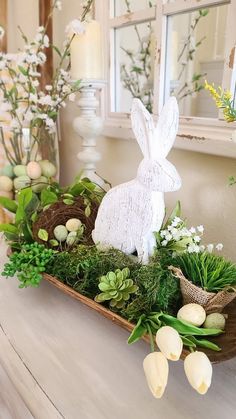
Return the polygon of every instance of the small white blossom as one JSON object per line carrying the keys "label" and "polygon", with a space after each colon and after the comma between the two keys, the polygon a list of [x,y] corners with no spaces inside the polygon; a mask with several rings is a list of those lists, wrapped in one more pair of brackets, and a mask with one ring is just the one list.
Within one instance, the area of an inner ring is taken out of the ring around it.
{"label": "small white blossom", "polygon": [[44,32],[45,29],[44,26],[39,26],[37,30],[38,33],[40,33]]}
{"label": "small white blossom", "polygon": [[54,101],[52,99],[50,95],[46,95],[42,97],[38,100],[39,105],[40,104],[42,105],[46,105],[53,106],[54,105]]}
{"label": "small white blossom", "polygon": [[218,251],[222,251],[223,247],[223,244],[222,243],[218,243],[216,246],[216,248]]}
{"label": "small white blossom", "polygon": [[51,91],[52,89],[52,85],[46,85],[45,88],[47,91]]}
{"label": "small white blossom", "polygon": [[200,252],[203,252],[205,249],[206,248],[205,245],[200,245]]}
{"label": "small white blossom", "polygon": [[168,243],[167,240],[163,240],[161,243],[161,244],[164,248]]}
{"label": "small white blossom", "polygon": [[195,242],[199,243],[201,240],[201,238],[197,235],[195,236],[193,237],[195,238],[193,238]]}
{"label": "small white blossom", "polygon": [[197,225],[197,229],[199,233],[203,233],[204,232],[204,228],[203,225],[199,225],[198,227]]}
{"label": "small white blossom", "polygon": [[33,80],[32,83],[33,87],[38,87],[39,85],[39,81],[37,80]]}
{"label": "small white blossom", "polygon": [[74,34],[78,35],[79,34],[83,34],[85,31],[85,27],[83,23],[79,20],[78,19],[74,19],[67,25],[65,31],[66,35],[70,37],[74,35]]}
{"label": "small white blossom", "polygon": [[56,0],[55,4],[55,8],[59,10],[60,12],[62,9],[62,1],[60,0]]}
{"label": "small white blossom", "polygon": [[214,245],[212,244],[208,244],[207,247],[207,251],[210,253],[212,253],[214,248]]}
{"label": "small white blossom", "polygon": [[187,252],[190,253],[199,253],[200,249],[200,247],[198,245],[194,244],[190,244],[187,249]]}
{"label": "small white blossom", "polygon": [[69,100],[72,102],[74,102],[76,98],[76,97],[75,93],[71,93],[69,96]]}
{"label": "small white blossom", "polygon": [[37,103],[38,98],[36,94],[30,93],[29,97],[29,101],[31,101],[33,103]]}
{"label": "small white blossom", "polygon": [[193,227],[192,227],[189,229],[190,233],[195,234],[196,233],[196,229]]}

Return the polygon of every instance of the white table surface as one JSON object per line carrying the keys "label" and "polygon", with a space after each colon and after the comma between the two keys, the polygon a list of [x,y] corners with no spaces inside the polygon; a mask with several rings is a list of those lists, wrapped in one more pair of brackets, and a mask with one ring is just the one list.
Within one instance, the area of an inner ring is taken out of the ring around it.
{"label": "white table surface", "polygon": [[[161,400],[154,399],[147,388],[142,369],[142,362],[149,349],[143,341],[130,346],[126,344],[128,333],[85,306],[65,295],[48,283],[42,283],[39,289],[19,289],[16,279],[1,278],[0,284],[0,419],[26,419],[30,418],[45,419],[63,418],[72,419],[236,419],[236,359],[214,366],[213,383],[207,395],[199,396],[188,384],[184,374],[182,361],[170,364],[170,373],[168,385],[165,395]],[[5,246],[1,243],[1,265],[5,260]],[[5,397],[8,388],[11,396]]]}

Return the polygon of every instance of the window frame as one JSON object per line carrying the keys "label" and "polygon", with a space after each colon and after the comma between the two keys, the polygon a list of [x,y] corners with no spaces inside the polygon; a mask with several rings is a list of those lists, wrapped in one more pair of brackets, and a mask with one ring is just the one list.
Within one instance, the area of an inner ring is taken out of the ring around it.
{"label": "window frame", "polygon": [[[164,93],[164,82],[166,58],[165,49],[165,43],[167,32],[167,20],[169,16],[179,13],[192,11],[202,8],[228,4],[227,28],[226,33],[224,63],[224,70],[222,83],[222,87],[229,89],[235,94],[236,72],[236,27],[235,23],[236,9],[236,2],[231,0],[190,0],[178,0],[178,2],[168,3],[164,0],[157,0],[157,6],[115,17],[110,17],[110,0],[96,0],[95,11],[95,16],[101,23],[103,30],[104,60],[105,66],[105,77],[108,82],[103,91],[102,100],[102,111],[104,119],[104,135],[110,137],[129,139],[134,138],[131,127],[129,113],[111,112],[111,103],[112,91],[114,84],[114,60],[111,59],[113,55],[113,31],[116,29],[152,20],[155,20],[157,41],[155,54],[154,87],[154,95],[153,112],[154,118],[158,118],[159,110],[163,107]],[[227,123],[224,119],[220,111],[217,118],[209,118],[186,116],[180,116],[180,121],[178,134],[175,146],[177,148],[207,153],[208,154],[236,157],[236,145],[231,141],[232,133],[236,128],[236,123]]]}

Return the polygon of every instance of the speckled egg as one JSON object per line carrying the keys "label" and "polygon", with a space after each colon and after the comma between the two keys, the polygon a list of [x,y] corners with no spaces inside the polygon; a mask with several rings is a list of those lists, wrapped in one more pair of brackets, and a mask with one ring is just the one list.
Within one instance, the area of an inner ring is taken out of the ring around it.
{"label": "speckled egg", "polygon": [[9,192],[13,189],[13,183],[12,179],[11,179],[7,176],[3,176],[5,175],[1,176],[0,177],[0,190],[4,191]]}
{"label": "speckled egg", "polygon": [[33,192],[38,193],[40,192],[47,187],[48,183],[48,179],[44,176],[41,176],[37,179],[33,180],[32,184],[32,188]]}
{"label": "speckled egg", "polygon": [[27,175],[26,170],[26,166],[24,165],[16,165],[13,170],[13,171],[16,177],[17,176],[22,176]]}
{"label": "speckled egg", "polygon": [[16,190],[21,190],[21,189],[26,187],[30,185],[31,181],[31,179],[26,175],[21,175],[23,176],[16,177],[14,180],[14,186]]}
{"label": "speckled egg", "polygon": [[27,174],[30,178],[34,180],[40,178],[41,174],[42,174],[42,170],[38,162],[32,161],[30,162],[29,162],[26,168]]}
{"label": "speckled egg", "polygon": [[60,242],[64,242],[67,238],[68,234],[68,232],[65,226],[63,225],[59,225],[54,228],[54,235],[56,239]]}
{"label": "speckled egg", "polygon": [[73,218],[69,219],[66,223],[66,227],[69,232],[74,232],[79,231],[77,230],[81,227],[81,223],[82,224],[80,220],[75,218]]}
{"label": "speckled egg", "polygon": [[57,169],[56,168],[49,160],[42,160],[38,162],[41,168],[42,172],[43,175],[49,178],[55,176],[56,174]]}

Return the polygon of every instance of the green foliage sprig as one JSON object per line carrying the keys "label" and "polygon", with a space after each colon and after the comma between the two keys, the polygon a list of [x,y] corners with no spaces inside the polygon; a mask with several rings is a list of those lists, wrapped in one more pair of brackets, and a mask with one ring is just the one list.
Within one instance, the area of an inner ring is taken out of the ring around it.
{"label": "green foliage sprig", "polygon": [[42,279],[42,273],[46,271],[47,265],[53,256],[53,254],[56,252],[51,249],[47,249],[42,245],[35,242],[31,244],[27,244],[23,245],[20,252],[15,252],[10,255],[9,260],[4,266],[4,270],[1,275],[8,277],[12,277],[16,274],[18,279],[20,282],[19,288],[24,288],[30,286],[34,287],[38,287]]}
{"label": "green foliage sprig", "polygon": [[196,285],[207,291],[212,292],[217,292],[229,287],[236,287],[236,265],[233,263],[224,259],[225,258],[206,252],[201,253],[194,253],[190,254],[184,253],[173,258],[172,263],[174,266],[179,267],[182,271],[185,277],[191,281]]}
{"label": "green foliage sprig", "polygon": [[99,281],[98,287],[102,292],[95,297],[95,301],[100,303],[101,302],[110,301],[110,307],[120,309],[124,307],[127,303],[130,298],[130,294],[136,293],[138,289],[137,285],[135,285],[133,280],[130,277],[130,271],[127,267],[122,270],[118,269],[113,272],[109,272],[101,277]]}

